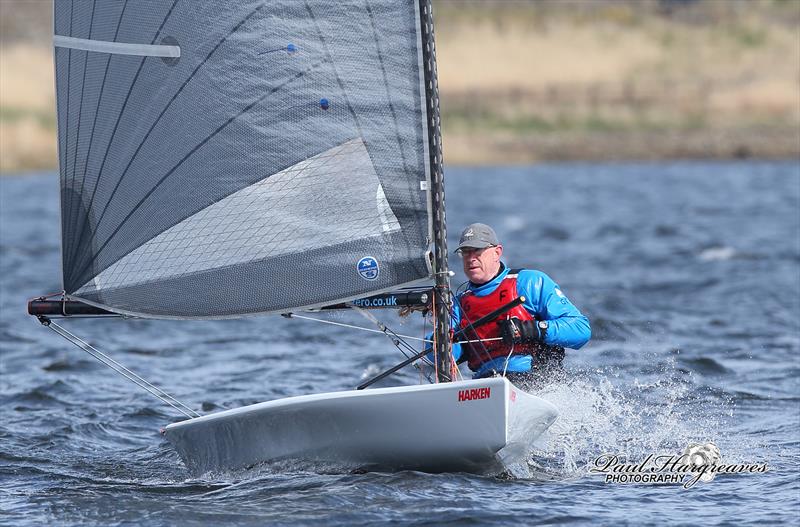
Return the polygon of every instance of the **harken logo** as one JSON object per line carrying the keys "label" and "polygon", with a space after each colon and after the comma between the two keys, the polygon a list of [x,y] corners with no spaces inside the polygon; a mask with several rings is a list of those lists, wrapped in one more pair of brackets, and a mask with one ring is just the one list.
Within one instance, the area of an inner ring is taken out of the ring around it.
{"label": "harken logo", "polygon": [[358,274],[365,280],[373,281],[378,278],[380,271],[378,263],[376,259],[370,256],[367,256],[360,259],[357,265]]}
{"label": "harken logo", "polygon": [[483,388],[467,389],[463,390],[459,390],[458,395],[458,400],[459,402],[490,398],[490,387],[485,387]]}

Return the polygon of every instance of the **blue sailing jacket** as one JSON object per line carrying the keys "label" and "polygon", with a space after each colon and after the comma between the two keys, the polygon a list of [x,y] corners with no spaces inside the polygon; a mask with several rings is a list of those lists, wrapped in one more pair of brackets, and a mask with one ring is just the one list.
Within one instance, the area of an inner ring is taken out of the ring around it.
{"label": "blue sailing jacket", "polygon": [[[541,271],[524,269],[517,274],[517,292],[519,296],[525,296],[525,300],[522,305],[535,319],[548,321],[548,328],[545,339],[545,344],[579,349],[588,342],[591,336],[591,329],[589,321],[567,298],[556,283],[547,275]],[[482,364],[475,373],[476,378],[493,370],[497,371],[522,372],[531,371],[533,358],[529,355],[514,355],[509,358],[506,366],[506,358],[497,358]],[[509,268],[502,264],[504,268],[494,279],[485,284],[478,286],[470,282],[467,289],[477,296],[485,296],[493,292],[509,273]],[[461,316],[460,299],[464,292],[460,292],[455,297],[452,327],[458,328]],[[462,353],[461,344],[454,344],[452,350],[455,361],[460,359]]]}

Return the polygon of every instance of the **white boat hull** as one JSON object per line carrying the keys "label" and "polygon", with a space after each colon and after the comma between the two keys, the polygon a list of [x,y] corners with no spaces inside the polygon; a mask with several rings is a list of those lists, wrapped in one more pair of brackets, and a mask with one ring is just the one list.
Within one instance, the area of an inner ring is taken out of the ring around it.
{"label": "white boat hull", "polygon": [[393,468],[411,468],[427,470],[451,470],[495,461],[495,453],[513,443],[529,444],[545,431],[557,418],[558,412],[552,404],[517,388],[502,377],[438,384],[328,393],[294,397],[256,404],[171,424],[166,427],[165,434],[192,473],[245,468],[267,461],[291,458],[365,466],[375,465]]}

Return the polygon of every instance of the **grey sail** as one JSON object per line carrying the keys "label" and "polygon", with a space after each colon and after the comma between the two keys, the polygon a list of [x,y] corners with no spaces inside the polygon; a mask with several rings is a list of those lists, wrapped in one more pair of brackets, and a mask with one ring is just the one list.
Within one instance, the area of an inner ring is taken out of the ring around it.
{"label": "grey sail", "polygon": [[67,295],[120,313],[169,318],[223,317],[289,311],[335,303],[430,278],[429,253],[431,241],[429,133],[427,121],[420,10],[417,0],[395,0],[227,2],[184,0],[121,1],[55,0],[55,47],[61,194],[63,287]]}

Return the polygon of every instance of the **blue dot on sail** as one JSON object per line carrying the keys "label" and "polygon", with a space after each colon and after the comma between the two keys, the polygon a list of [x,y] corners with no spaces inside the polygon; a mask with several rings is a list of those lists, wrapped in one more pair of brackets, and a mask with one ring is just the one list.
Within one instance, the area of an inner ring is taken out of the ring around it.
{"label": "blue dot on sail", "polygon": [[328,110],[330,106],[330,101],[326,98],[321,98],[319,102],[320,108],[324,110]]}
{"label": "blue dot on sail", "polygon": [[291,54],[297,51],[297,47],[292,43],[288,43],[286,47],[286,51]]}

